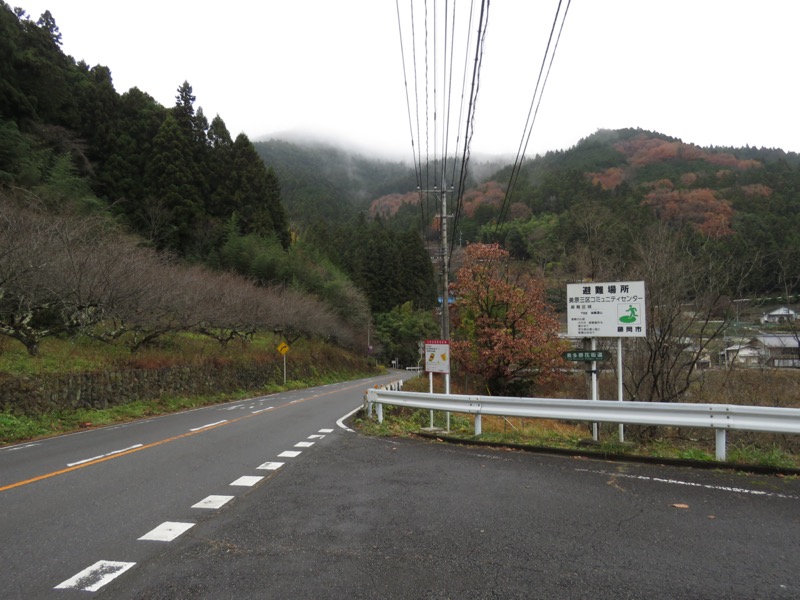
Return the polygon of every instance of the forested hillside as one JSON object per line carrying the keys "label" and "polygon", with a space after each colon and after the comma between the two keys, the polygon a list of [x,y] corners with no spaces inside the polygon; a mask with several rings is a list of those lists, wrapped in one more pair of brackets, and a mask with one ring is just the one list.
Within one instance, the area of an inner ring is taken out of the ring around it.
{"label": "forested hillside", "polygon": [[280,179],[286,208],[290,218],[297,223],[311,223],[317,220],[345,222],[364,212],[373,199],[400,190],[414,189],[416,183],[413,169],[405,163],[371,160],[365,157],[351,154],[335,147],[319,144],[301,144],[273,139],[267,141],[255,141],[255,147],[260,157],[273,169]]}
{"label": "forested hillside", "polygon": [[[175,105],[165,108],[137,87],[120,93],[114,87],[110,67],[91,66],[61,52],[62,34],[49,10],[36,20],[0,1],[0,206],[3,236],[0,245],[0,333],[23,343],[35,355],[42,337],[80,332],[110,340],[122,337],[131,350],[168,332],[194,329],[219,338],[246,337],[258,328],[279,331],[288,338],[305,335],[322,337],[364,351],[375,314],[409,302],[418,309],[431,307],[435,298],[431,265],[419,236],[388,232],[353,221],[370,190],[393,189],[392,179],[407,177],[408,168],[390,164],[376,176],[366,163],[338,152],[341,163],[309,163],[280,154],[262,157],[246,135],[231,136],[220,114],[209,119],[198,104],[189,81],[176,82]],[[334,259],[305,240],[303,216],[335,219],[357,229]],[[290,222],[283,200],[283,183],[269,161],[274,160],[299,208]],[[377,267],[395,270],[390,296],[371,274]]]}
{"label": "forested hillside", "polygon": [[[117,92],[109,66],[91,66],[61,52],[61,33],[49,11],[35,20],[0,1],[0,197],[7,223],[21,223],[41,237],[41,251],[58,252],[90,244],[75,223],[105,218],[100,249],[114,230],[149,268],[195,265],[194,280],[235,273],[251,287],[293,290],[325,305],[325,319],[282,318],[301,334],[318,335],[363,348],[377,340],[388,356],[415,362],[415,341],[438,331],[433,312],[437,294],[434,267],[440,223],[437,193],[425,192],[441,181],[435,164],[413,166],[356,156],[332,147],[273,140],[252,143],[243,133],[232,139],[221,116],[206,117],[188,82],[176,82],[175,105],[165,108],[139,88]],[[568,150],[547,153],[516,165],[468,165],[463,183],[449,192],[448,225],[455,266],[462,247],[471,242],[499,242],[522,269],[545,277],[551,298],[559,303],[566,282],[655,276],[657,260],[668,256],[667,266],[687,263],[699,268],[681,292],[684,297],[697,296],[704,282],[721,298],[796,294],[800,285],[800,156],[779,149],[702,148],[657,132],[632,129],[595,132]],[[3,247],[2,313],[6,336],[35,324],[50,332],[57,312],[71,328],[116,312],[85,290],[68,301],[43,288],[33,295],[18,263],[28,255]],[[276,315],[260,315],[260,326],[284,329]],[[63,232],[60,246],[49,241],[46,232]],[[55,263],[44,260],[39,275],[44,278]],[[185,310],[185,301],[173,297],[173,310]],[[177,277],[163,273],[154,282]],[[245,325],[219,322],[220,328]]]}
{"label": "forested hillside", "polygon": [[[794,294],[800,291],[800,252],[797,239],[800,222],[800,155],[777,149],[735,148],[702,148],[656,132],[630,129],[596,132],[568,150],[553,152],[498,171],[473,187],[460,191],[454,211],[453,239],[456,245],[476,241],[501,243],[518,260],[523,260],[559,281],[624,277],[631,267],[634,248],[648,229],[661,225],[691,248],[704,248],[740,266],[747,265],[736,282],[738,294]],[[391,194],[374,200],[369,211],[388,220],[413,212],[419,215],[420,196],[408,189],[405,194]],[[436,216],[430,211],[426,227],[437,227]]]}

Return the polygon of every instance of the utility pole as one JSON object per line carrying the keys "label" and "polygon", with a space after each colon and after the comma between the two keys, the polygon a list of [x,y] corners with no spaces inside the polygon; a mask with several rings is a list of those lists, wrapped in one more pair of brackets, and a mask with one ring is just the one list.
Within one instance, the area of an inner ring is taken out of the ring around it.
{"label": "utility pole", "polygon": [[449,301],[449,256],[447,232],[447,198],[446,184],[443,183],[441,198],[441,241],[442,267],[443,271],[442,276],[443,285],[441,334],[443,340],[450,340]]}
{"label": "utility pole", "polygon": [[[442,340],[450,340],[449,297],[449,258],[447,224],[447,220],[451,215],[447,215],[447,189],[446,184],[443,184],[441,194],[435,185],[433,190],[421,190],[425,193],[439,194],[439,200],[441,200],[440,215],[440,251],[442,274],[442,290],[441,321],[440,328]],[[451,185],[451,192],[453,188]]]}

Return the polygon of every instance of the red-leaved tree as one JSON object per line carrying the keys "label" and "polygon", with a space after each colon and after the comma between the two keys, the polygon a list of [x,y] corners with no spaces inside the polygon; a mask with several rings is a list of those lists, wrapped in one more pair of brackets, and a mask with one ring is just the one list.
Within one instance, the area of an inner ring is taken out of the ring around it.
{"label": "red-leaved tree", "polygon": [[513,275],[508,253],[496,244],[472,244],[465,249],[463,266],[458,270],[452,289],[454,295],[452,355],[457,364],[466,371],[481,377],[491,394],[508,395],[529,393],[533,384],[542,384],[556,379],[563,364],[561,354],[566,348],[558,337],[559,323],[552,309],[545,301],[544,287],[541,281],[525,274]]}

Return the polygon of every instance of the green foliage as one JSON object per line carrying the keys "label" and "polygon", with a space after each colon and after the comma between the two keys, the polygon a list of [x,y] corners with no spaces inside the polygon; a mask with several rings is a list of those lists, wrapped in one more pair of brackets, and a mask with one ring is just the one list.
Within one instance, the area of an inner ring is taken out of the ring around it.
{"label": "green foliage", "polygon": [[318,222],[306,233],[307,243],[344,271],[367,296],[373,313],[383,313],[410,300],[418,308],[432,308],[435,302],[436,294],[431,261],[419,235],[412,231],[398,233],[384,225],[380,220],[369,224],[362,216],[349,224],[340,225]]}
{"label": "green foliage", "polygon": [[376,337],[380,344],[382,361],[387,364],[396,358],[403,366],[417,366],[421,357],[419,353],[418,345],[421,341],[437,337],[439,332],[439,326],[431,310],[418,310],[414,308],[413,303],[409,301],[392,309],[386,313],[375,315]]}
{"label": "green foliage", "polygon": [[797,464],[796,458],[790,453],[776,445],[765,446],[759,446],[755,444],[734,444],[729,448],[728,455],[728,460],[732,462],[746,464],[757,464],[777,468],[796,468]]}

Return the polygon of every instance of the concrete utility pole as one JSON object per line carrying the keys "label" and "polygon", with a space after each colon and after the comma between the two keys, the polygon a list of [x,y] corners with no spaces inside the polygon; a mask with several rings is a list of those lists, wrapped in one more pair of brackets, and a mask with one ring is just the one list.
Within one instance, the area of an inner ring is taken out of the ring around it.
{"label": "concrete utility pole", "polygon": [[443,185],[441,196],[441,237],[442,267],[443,271],[442,276],[443,285],[442,302],[442,312],[441,335],[443,340],[450,340],[449,301],[449,257],[447,231],[447,198],[446,184]]}
{"label": "concrete utility pole", "polygon": [[447,225],[447,220],[451,215],[447,215],[447,188],[445,183],[440,192],[436,186],[431,190],[421,190],[426,193],[440,194],[441,206],[440,219],[441,225],[440,230],[441,236],[440,243],[441,241],[440,251],[442,270],[442,291],[441,322],[440,327],[442,340],[450,340],[449,295],[449,259]]}

